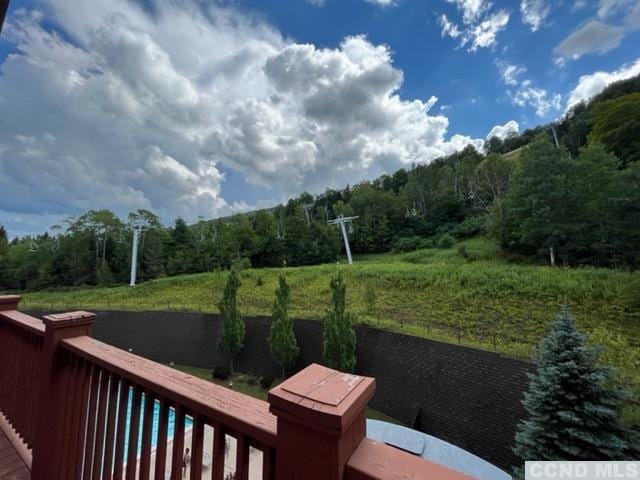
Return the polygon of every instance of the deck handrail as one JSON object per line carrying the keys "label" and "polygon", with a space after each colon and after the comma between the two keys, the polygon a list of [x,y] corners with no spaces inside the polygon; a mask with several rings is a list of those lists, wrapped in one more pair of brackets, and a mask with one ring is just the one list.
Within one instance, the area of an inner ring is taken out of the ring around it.
{"label": "deck handrail", "polygon": [[20,300],[19,296],[11,295],[9,296],[0,296],[0,410],[9,424],[16,432],[29,449],[33,446],[36,430],[36,418],[38,406],[38,394],[40,383],[44,330],[44,325],[42,321],[17,311],[17,306]]}
{"label": "deck handrail", "polygon": [[65,349],[139,386],[188,409],[192,412],[212,418],[216,418],[233,430],[250,436],[265,445],[276,447],[277,418],[269,412],[268,403],[215,384],[109,345],[87,336],[65,339],[61,342]]}
{"label": "deck handrail", "polygon": [[[366,407],[375,390],[375,379],[345,373],[313,364],[272,389],[266,403],[93,339],[90,335],[95,315],[86,311],[44,316],[42,321],[16,311],[20,296],[0,296],[0,403],[0,411],[33,451],[32,479],[165,480],[167,472],[172,480],[182,479],[184,448],[191,448],[190,480],[202,479],[206,432],[211,433],[211,472],[206,475],[213,480],[226,480],[225,461],[228,439],[235,439],[235,480],[258,478],[265,480],[381,480],[388,478],[412,478],[430,480],[466,480],[470,477],[366,438]],[[263,452],[261,465],[251,461],[253,449]],[[191,443],[187,443],[185,421],[191,417]],[[173,417],[174,440],[169,439],[169,420]],[[157,439],[156,451],[152,454],[152,438]]]}

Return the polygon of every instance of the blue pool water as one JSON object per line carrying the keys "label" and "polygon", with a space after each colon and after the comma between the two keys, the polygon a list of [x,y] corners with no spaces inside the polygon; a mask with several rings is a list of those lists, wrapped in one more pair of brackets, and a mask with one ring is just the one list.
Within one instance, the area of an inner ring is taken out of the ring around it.
{"label": "blue pool water", "polygon": [[[133,392],[130,388],[128,397],[126,422],[125,427],[125,462],[128,450],[129,434],[131,425],[133,402]],[[158,440],[158,434],[160,411],[160,402],[156,400],[153,407],[153,415],[151,439],[152,448],[156,447]],[[144,394],[142,394],[142,398],[140,412],[140,417],[139,432],[137,444],[137,454],[140,455],[142,446],[143,422],[146,403]],[[174,435],[176,415],[174,409],[170,407],[168,416],[167,435],[167,440],[171,441]],[[190,417],[185,417],[185,430],[191,426],[193,422]]]}

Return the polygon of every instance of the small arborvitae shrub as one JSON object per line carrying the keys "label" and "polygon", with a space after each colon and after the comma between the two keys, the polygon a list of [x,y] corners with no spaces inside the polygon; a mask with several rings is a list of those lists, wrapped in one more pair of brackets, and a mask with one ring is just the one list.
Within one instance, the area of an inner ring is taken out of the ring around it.
{"label": "small arborvitae shrub", "polygon": [[280,273],[278,284],[275,294],[275,298],[272,313],[272,321],[270,333],[268,340],[272,357],[281,369],[281,375],[284,379],[287,369],[293,365],[299,353],[299,349],[293,329],[293,322],[288,313],[288,308],[290,292],[290,287],[287,282],[284,273]]}
{"label": "small arborvitae shrub", "polygon": [[258,381],[258,379],[257,377],[253,375],[249,375],[247,379],[247,383],[252,386],[253,386],[257,385]]}
{"label": "small arborvitae shrub", "polygon": [[340,371],[351,372],[354,370],[356,362],[356,334],[353,326],[356,319],[355,315],[346,310],[346,285],[341,273],[339,271],[337,276],[331,279],[330,284],[332,295],[332,308],[328,310],[324,322],[323,336],[324,356],[329,367]]}
{"label": "small arborvitae shrub", "polygon": [[244,346],[245,330],[245,325],[237,304],[237,292],[241,285],[240,278],[235,268],[232,268],[229,273],[222,298],[218,306],[222,320],[218,336],[218,346],[221,352],[225,354],[229,360],[229,368],[230,376],[234,377],[233,359],[240,353]]}
{"label": "small arborvitae shrub", "polygon": [[275,377],[271,376],[265,376],[260,379],[260,385],[262,389],[266,390],[270,389],[275,382]]}
{"label": "small arborvitae shrub", "polygon": [[455,245],[456,241],[454,237],[451,234],[445,233],[438,240],[437,244],[437,248],[443,249],[447,249],[452,247]]}
{"label": "small arborvitae shrub", "polygon": [[469,258],[469,254],[465,245],[461,244],[462,245],[458,245],[457,250],[458,255],[463,258],[467,259]]}
{"label": "small arborvitae shrub", "polygon": [[258,286],[259,287],[264,285],[264,281],[262,277],[260,276],[259,275],[256,279],[256,286]]}
{"label": "small arborvitae shrub", "polygon": [[214,379],[221,380],[226,380],[228,379],[230,374],[229,367],[227,366],[217,366],[213,371],[212,376]]}

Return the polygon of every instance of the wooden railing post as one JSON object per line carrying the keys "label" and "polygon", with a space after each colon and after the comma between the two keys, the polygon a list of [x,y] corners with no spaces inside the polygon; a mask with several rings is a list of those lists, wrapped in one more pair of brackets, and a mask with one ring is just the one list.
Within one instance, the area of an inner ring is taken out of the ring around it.
{"label": "wooden railing post", "polygon": [[366,434],[366,407],[375,390],[375,379],[343,373],[315,364],[308,367],[270,391],[268,397],[271,412],[277,417],[276,479],[339,480],[343,478],[345,465]]}
{"label": "wooden railing post", "polygon": [[[61,478],[62,460],[65,456],[64,445],[69,443],[64,435],[78,435],[80,432],[70,432],[64,429],[64,421],[65,409],[69,409],[67,390],[68,386],[66,380],[70,366],[65,361],[64,351],[59,344],[61,340],[74,337],[89,335],[95,318],[94,314],[82,311],[43,316],[45,330],[41,371],[41,383],[38,392],[33,393],[39,395],[36,432],[34,441],[32,475],[32,480],[47,480]],[[80,415],[80,412],[70,412],[74,415]]]}
{"label": "wooden railing post", "polygon": [[16,295],[2,295],[0,298],[0,311],[17,310],[19,304],[22,296]]}

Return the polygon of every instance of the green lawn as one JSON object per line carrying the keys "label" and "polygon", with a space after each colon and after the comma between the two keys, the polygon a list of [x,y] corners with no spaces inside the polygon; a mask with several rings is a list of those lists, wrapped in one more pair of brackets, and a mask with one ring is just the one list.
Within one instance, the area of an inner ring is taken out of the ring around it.
{"label": "green lawn", "polygon": [[[544,335],[560,304],[567,302],[571,305],[580,328],[589,334],[592,342],[604,346],[604,360],[617,366],[626,378],[638,379],[640,367],[640,303],[637,289],[640,284],[640,274],[591,267],[569,269],[508,263],[499,257],[495,245],[483,239],[472,239],[447,250],[429,249],[409,253],[372,255],[357,258],[353,266],[329,264],[285,269],[291,288],[290,314],[296,317],[319,319],[324,315],[330,300],[329,279],[338,269],[344,273],[348,285],[347,306],[357,314],[360,322],[424,337],[490,349],[521,358],[529,358],[534,344]],[[216,311],[216,304],[222,293],[226,272],[215,272],[159,279],[135,287],[87,288],[28,293],[24,295],[23,309],[106,309]],[[266,269],[249,269],[241,272],[242,286],[239,292],[239,302],[242,313],[250,315],[271,313],[279,268]],[[376,302],[373,310],[368,311],[364,296],[367,285],[376,292]],[[464,245],[467,252],[460,252],[459,245]]]}
{"label": "green lawn", "polygon": [[[243,374],[237,374],[232,388],[236,391],[261,400],[266,401],[268,390],[262,389],[259,383],[259,379],[254,377],[255,383],[250,382],[250,376]],[[230,389],[228,381],[212,380],[212,370],[183,365],[172,365],[172,367],[190,375],[204,379],[225,387]],[[374,409],[368,408],[367,413],[368,418],[384,421],[397,424],[401,424],[400,422]]]}

